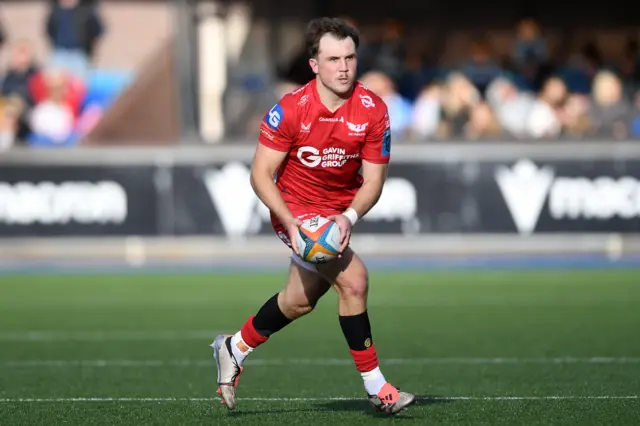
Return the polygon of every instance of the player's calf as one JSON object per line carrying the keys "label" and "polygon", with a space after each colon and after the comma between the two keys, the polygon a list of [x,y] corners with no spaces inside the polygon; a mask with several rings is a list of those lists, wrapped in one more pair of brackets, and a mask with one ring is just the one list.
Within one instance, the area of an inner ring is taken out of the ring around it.
{"label": "player's calf", "polygon": [[231,341],[233,352],[240,366],[246,357],[255,349],[266,342],[271,336],[279,331],[296,319],[311,312],[320,298],[326,293],[330,286],[318,273],[305,270],[297,264],[291,264],[289,279],[283,291],[275,295],[266,302],[255,315],[250,317],[239,331],[233,337]]}
{"label": "player's calf", "polygon": [[396,414],[415,402],[415,396],[406,392],[402,392],[386,380],[380,369],[376,350],[373,342],[370,323],[367,311],[354,315],[339,315],[340,324],[350,349],[356,368],[360,373],[370,402],[377,410],[390,414]]}
{"label": "player's calf", "polygon": [[246,357],[255,349],[267,341],[271,335],[279,331],[293,321],[294,318],[287,317],[278,304],[279,294],[278,293],[265,302],[256,315],[251,315],[240,330],[231,339],[231,348],[238,365],[242,365]]}
{"label": "player's calf", "polygon": [[364,263],[351,249],[347,249],[344,256],[334,265],[328,265],[321,270],[326,277],[334,280],[339,300],[339,322],[348,345],[357,370],[360,372],[365,389],[371,402],[377,409],[391,414],[396,413],[415,401],[415,397],[409,393],[401,392],[391,384],[387,382],[379,367],[378,357],[373,340],[367,308],[368,282],[368,274]]}

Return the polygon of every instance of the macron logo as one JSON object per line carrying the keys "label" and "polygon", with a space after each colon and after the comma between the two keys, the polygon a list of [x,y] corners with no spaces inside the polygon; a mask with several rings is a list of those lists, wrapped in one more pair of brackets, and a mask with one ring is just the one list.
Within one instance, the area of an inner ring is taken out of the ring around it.
{"label": "macron logo", "polygon": [[554,180],[554,171],[548,167],[539,168],[531,161],[527,159],[522,159],[511,168],[500,166],[495,173],[495,178],[518,231],[523,234],[531,234],[535,229],[550,189]]}
{"label": "macron logo", "polygon": [[203,177],[205,186],[212,202],[228,235],[233,236],[244,234],[255,226],[255,210],[258,200],[249,184],[250,172],[243,163],[229,163],[219,170],[211,170],[206,172]]}

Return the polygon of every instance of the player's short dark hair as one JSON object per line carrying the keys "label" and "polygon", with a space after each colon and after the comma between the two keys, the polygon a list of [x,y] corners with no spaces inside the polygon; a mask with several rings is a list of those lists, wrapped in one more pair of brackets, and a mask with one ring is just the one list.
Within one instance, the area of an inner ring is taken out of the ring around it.
{"label": "player's short dark hair", "polygon": [[309,57],[314,57],[318,56],[320,39],[326,34],[330,34],[339,40],[343,40],[349,37],[353,40],[356,48],[358,49],[360,37],[358,30],[344,20],[339,18],[334,18],[324,17],[311,20],[308,25],[306,32],[306,44]]}

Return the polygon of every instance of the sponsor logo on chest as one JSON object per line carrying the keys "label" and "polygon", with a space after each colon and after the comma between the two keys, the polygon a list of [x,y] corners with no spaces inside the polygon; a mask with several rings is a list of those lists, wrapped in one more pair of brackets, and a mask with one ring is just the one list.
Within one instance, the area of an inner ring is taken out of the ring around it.
{"label": "sponsor logo on chest", "polygon": [[320,166],[322,168],[341,168],[350,160],[360,158],[360,153],[350,153],[344,148],[332,147],[328,147],[320,149],[312,146],[303,146],[298,149],[297,157],[301,163],[308,167],[313,168]]}
{"label": "sponsor logo on chest", "polygon": [[[344,119],[344,117],[319,117],[317,122],[324,123],[344,123],[347,131],[347,135],[351,137],[364,137],[369,124],[368,122],[360,123],[355,123]],[[300,131],[303,133],[310,133],[311,125],[314,119],[310,119],[306,124],[307,119],[302,121],[300,127]],[[342,128],[335,128],[341,133]]]}
{"label": "sponsor logo on chest", "polygon": [[319,122],[339,122],[343,123],[344,122],[344,118],[342,117],[320,117],[319,120]]}

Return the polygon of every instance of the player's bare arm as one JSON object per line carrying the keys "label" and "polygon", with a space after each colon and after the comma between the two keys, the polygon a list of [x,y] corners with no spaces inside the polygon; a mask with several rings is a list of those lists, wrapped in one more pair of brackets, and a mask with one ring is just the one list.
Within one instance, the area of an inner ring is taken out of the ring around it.
{"label": "player's bare arm", "polygon": [[362,167],[363,184],[356,194],[350,206],[358,215],[358,217],[362,217],[372,209],[380,198],[384,184],[386,180],[389,164],[380,164],[369,162],[363,159]]}
{"label": "player's bare arm", "polygon": [[[280,191],[276,185],[273,178],[277,170],[288,154],[287,152],[275,150],[260,143],[258,143],[251,169],[250,181],[255,193],[266,206],[276,215],[283,225],[287,226],[291,238],[292,229],[299,226],[301,222],[293,216],[291,212],[282,198]],[[294,243],[293,248],[297,253],[297,248]]]}
{"label": "player's bare arm", "polygon": [[380,198],[384,184],[386,180],[388,168],[388,164],[380,164],[368,162],[363,159],[362,166],[363,183],[356,194],[349,208],[343,214],[330,217],[330,219],[335,221],[339,226],[341,231],[341,252],[345,250],[349,243],[351,234],[351,228],[359,218],[363,216],[373,208]]}

